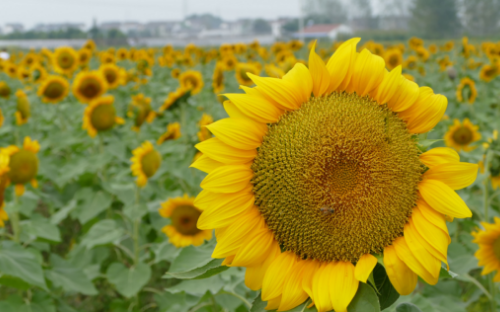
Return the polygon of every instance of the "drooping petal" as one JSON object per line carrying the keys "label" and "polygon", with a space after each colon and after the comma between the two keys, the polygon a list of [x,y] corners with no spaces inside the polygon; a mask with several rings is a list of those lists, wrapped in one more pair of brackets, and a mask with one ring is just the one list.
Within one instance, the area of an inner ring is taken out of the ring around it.
{"label": "drooping petal", "polygon": [[418,85],[414,82],[409,80],[402,76],[400,76],[401,81],[398,86],[396,91],[392,97],[391,97],[387,103],[389,108],[395,112],[400,112],[405,110],[412,106],[418,98],[420,90]]}
{"label": "drooping petal", "polygon": [[430,285],[434,285],[438,282],[438,277],[434,277],[415,257],[413,253],[411,252],[409,247],[404,237],[398,237],[393,243],[397,256],[414,272],[423,279]]}
{"label": "drooping petal", "polygon": [[447,163],[455,163],[460,161],[460,158],[458,154],[454,149],[445,147],[437,147],[427,151],[419,156],[421,161],[428,167],[431,168],[435,166]]}
{"label": "drooping petal", "polygon": [[223,142],[233,147],[243,150],[251,150],[260,146],[262,142],[263,138],[267,131],[267,125],[265,124],[255,122],[248,119],[241,119],[227,118],[218,121],[206,126],[215,136]]}
{"label": "drooping petal", "polygon": [[472,216],[472,213],[465,203],[460,197],[459,195],[443,182],[436,180],[426,179],[419,182],[419,190],[422,197],[432,208],[448,216],[459,218],[467,218]]}
{"label": "drooping petal", "polygon": [[253,176],[253,172],[248,166],[242,165],[226,165],[218,168],[214,170],[209,174],[205,178],[200,185],[202,189],[210,191],[216,193],[235,193],[242,190],[249,185],[249,181]]}
{"label": "drooping petal", "polygon": [[407,122],[408,130],[412,133],[424,133],[430,130],[442,119],[447,107],[447,99],[445,96],[433,93],[432,89],[425,87],[420,88],[419,96],[414,104],[407,109],[399,113],[399,117]]}
{"label": "drooping petal", "polygon": [[[440,253],[435,251],[429,243],[424,239],[423,239],[415,228],[412,222],[407,222],[409,223],[405,224],[404,231],[405,239],[411,252],[412,252],[414,256],[426,269],[432,276],[433,278],[438,279],[441,268],[441,260],[437,258],[434,254],[436,254],[442,258],[444,257]],[[445,261],[447,256],[444,256]]]}
{"label": "drooping petal", "polygon": [[258,265],[264,263],[270,252],[272,247],[275,242],[273,233],[269,229],[265,228],[258,232],[253,234],[255,235],[247,237],[238,251],[231,265],[245,267]]}
{"label": "drooping petal", "polygon": [[280,305],[282,296],[281,295],[275,298],[269,299],[266,308],[265,306],[265,310],[276,310]]}
{"label": "drooping petal", "polygon": [[360,96],[362,97],[368,94],[373,90],[379,86],[382,82],[384,78],[385,70],[385,63],[383,59],[379,56],[373,54],[366,49],[364,49],[357,57],[356,61],[354,65],[354,70],[351,83],[354,91]]}
{"label": "drooping petal", "polygon": [[355,270],[355,276],[357,280],[366,283],[367,280],[377,263],[377,258],[374,256],[370,254],[366,254],[362,256],[361,256],[356,265]]}
{"label": "drooping petal", "polygon": [[303,275],[302,284],[302,286],[305,292],[312,298],[313,296],[313,279],[317,270],[320,268],[320,264],[318,261],[312,260],[304,260],[305,264]]}
{"label": "drooping petal", "polygon": [[[248,119],[252,120],[252,118],[243,113],[234,103],[229,100],[227,100],[223,102],[224,109],[229,116],[229,117],[237,119]],[[241,94],[236,94],[239,95],[243,95]]]}
{"label": "drooping petal", "polygon": [[344,91],[350,81],[353,72],[352,67],[355,61],[356,57],[356,46],[360,39],[361,38],[351,38],[345,42],[339,47],[328,61],[326,66],[328,71],[330,75],[330,85],[328,93],[332,92],[336,90],[340,91]]}
{"label": "drooping petal", "polygon": [[395,67],[390,73],[386,71],[384,75],[384,78],[381,84],[375,89],[371,92],[371,96],[380,104],[384,104],[388,102],[393,97],[402,81],[401,78],[402,67],[400,66]]}
{"label": "drooping petal", "polygon": [[448,242],[449,237],[448,233],[445,233],[439,228],[425,218],[418,207],[413,210],[412,215],[410,222],[412,226],[425,241],[428,245],[432,246],[433,250],[431,253],[442,262],[447,263],[447,252],[449,241]]}
{"label": "drooping petal", "polygon": [[236,148],[225,143],[220,139],[216,137],[204,141],[195,145],[195,147],[210,158],[222,163],[230,165],[243,164],[251,162],[257,155],[257,151],[254,149],[248,150],[244,150]]}
{"label": "drooping petal", "polygon": [[293,269],[287,277],[284,283],[282,298],[278,311],[285,311],[290,310],[294,308],[302,303],[308,298],[308,294],[303,290],[302,285],[303,274],[305,266],[305,261],[300,260],[295,264]]}
{"label": "drooping petal", "polygon": [[354,265],[350,262],[346,261],[339,261],[334,264],[332,278],[330,285],[330,297],[334,310],[340,312],[347,312],[347,308],[350,303],[355,295],[357,291],[359,284],[358,280],[355,277],[355,269]]}
{"label": "drooping petal", "polygon": [[[266,123],[273,123],[277,121],[279,117],[283,114],[283,110],[279,108],[273,103],[262,96],[258,96],[253,94],[225,94],[230,100],[242,113],[255,120],[259,122]],[[256,88],[248,88],[250,91]],[[243,89],[247,91],[247,88]]]}
{"label": "drooping petal", "polygon": [[293,253],[289,252],[282,252],[269,267],[264,277],[262,291],[261,295],[262,299],[266,301],[276,297],[282,294],[285,281],[287,277],[290,273],[297,261],[296,257]]}
{"label": "drooping petal", "polygon": [[205,209],[198,219],[197,226],[201,230],[218,228],[228,226],[240,215],[253,207],[255,199],[252,192],[237,192],[239,193],[220,194],[216,203]]}
{"label": "drooping petal", "polygon": [[270,250],[266,259],[263,263],[259,265],[246,268],[245,277],[245,285],[249,288],[255,291],[261,289],[264,277],[267,270],[271,264],[281,252],[278,243],[274,242],[272,245]]}
{"label": "drooping petal", "polygon": [[440,181],[444,183],[450,187],[454,190],[458,190],[466,187],[472,184],[476,179],[479,168],[477,164],[474,164],[462,162],[456,162],[454,163],[447,163],[435,166],[427,171],[423,176],[424,179],[431,179]]}
{"label": "drooping petal", "polygon": [[408,295],[413,292],[416,286],[418,280],[418,276],[398,257],[394,246],[393,245],[385,247],[384,252],[384,265],[388,276],[392,284],[399,294],[404,295]]}
{"label": "drooping petal", "polygon": [[332,277],[333,263],[322,264],[317,270],[313,278],[313,300],[318,311],[318,312],[322,312],[331,311],[333,308],[332,302],[330,298],[330,288]]}
{"label": "drooping petal", "polygon": [[290,83],[296,95],[300,102],[300,105],[306,102],[310,99],[313,88],[313,82],[311,74],[308,68],[304,64],[300,63],[296,63],[292,69],[287,73],[283,76],[282,80]]}
{"label": "drooping petal", "polygon": [[210,158],[204,154],[198,158],[195,162],[190,165],[190,168],[195,168],[202,171],[206,173],[209,173],[215,169],[220,167],[224,165],[223,163],[217,161]]}
{"label": "drooping petal", "polygon": [[313,93],[315,97],[319,97],[325,94],[330,86],[330,75],[322,59],[316,54],[315,49],[316,45],[316,41],[315,41],[310,51],[309,58],[309,70],[312,77],[313,83]]}
{"label": "drooping petal", "polygon": [[448,239],[448,243],[451,243],[451,239],[448,234],[448,229],[447,229],[445,216],[441,213],[430,207],[424,200],[420,199],[416,201],[418,206],[413,209],[418,209],[425,218],[434,225],[442,230],[447,235]]}

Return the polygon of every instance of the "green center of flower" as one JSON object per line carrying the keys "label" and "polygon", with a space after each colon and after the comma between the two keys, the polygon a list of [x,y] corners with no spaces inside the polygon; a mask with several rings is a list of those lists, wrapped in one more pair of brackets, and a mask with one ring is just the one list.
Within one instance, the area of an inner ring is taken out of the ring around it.
{"label": "green center of flower", "polygon": [[4,82],[0,82],[0,97],[6,98],[10,96],[11,91],[10,87],[5,83]]}
{"label": "green center of flower", "polygon": [[62,96],[65,90],[64,86],[59,82],[55,81],[48,84],[43,93],[44,96],[49,99],[53,100],[58,98]]}
{"label": "green center of flower", "polygon": [[472,93],[471,88],[469,84],[466,84],[462,89],[462,94],[463,100],[465,100],[469,101],[472,95]]}
{"label": "green center of flower", "polygon": [[91,77],[84,80],[78,88],[81,94],[88,99],[92,99],[99,95],[102,90],[102,88],[100,82],[96,79]]}
{"label": "green center of flower", "polygon": [[196,225],[201,212],[193,206],[186,205],[184,206],[180,206],[175,208],[172,213],[170,217],[172,221],[172,224],[179,233],[186,235],[192,236],[200,232]]}
{"label": "green center of flower", "polygon": [[142,169],[145,175],[149,178],[153,176],[161,165],[161,157],[159,153],[155,150],[152,150],[142,157],[141,162]]}
{"label": "green center of flower", "polygon": [[498,260],[500,261],[500,237],[498,237],[493,244],[493,251]]}
{"label": "green center of flower", "polygon": [[453,139],[457,144],[462,145],[467,145],[472,142],[473,136],[473,134],[471,130],[467,127],[461,126],[460,128],[456,129],[454,133],[453,134]]}
{"label": "green center of flower", "polygon": [[17,110],[21,115],[23,119],[29,118],[31,114],[30,113],[30,106],[27,97],[23,96],[22,96],[17,99]]}
{"label": "green center of flower", "polygon": [[367,98],[361,98],[355,94],[335,93],[327,97],[314,98],[297,110],[284,114],[276,124],[271,124],[252,166],[255,175],[252,181],[257,206],[276,238],[284,249],[295,252],[299,257],[324,261],[341,260],[355,262],[364,254],[380,252],[402,234],[417,199],[417,187],[424,168],[419,159],[419,151],[404,122],[388,108]]}
{"label": "green center of flower", "polygon": [[64,69],[69,69],[74,65],[75,61],[75,60],[72,55],[68,52],[64,52],[60,54],[57,60],[60,67]]}
{"label": "green center of flower", "polygon": [[112,85],[113,84],[115,83],[118,77],[115,71],[111,69],[105,71],[105,77],[108,83]]}
{"label": "green center of flower", "polygon": [[23,184],[29,182],[36,177],[38,170],[39,162],[37,157],[35,153],[24,149],[20,149],[20,150],[11,156],[9,165],[10,169],[8,173],[10,179],[13,184]]}
{"label": "green center of flower", "polygon": [[90,117],[92,125],[96,130],[101,131],[105,131],[111,129],[115,123],[116,111],[113,105],[100,105],[95,108],[92,112]]}

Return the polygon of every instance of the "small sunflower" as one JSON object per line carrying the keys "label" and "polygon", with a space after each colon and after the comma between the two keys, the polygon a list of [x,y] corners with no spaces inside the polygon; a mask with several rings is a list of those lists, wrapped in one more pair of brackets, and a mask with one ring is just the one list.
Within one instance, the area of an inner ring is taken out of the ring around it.
{"label": "small sunflower", "polygon": [[212,116],[205,113],[202,116],[202,117],[198,123],[200,130],[197,134],[199,140],[202,142],[211,138],[213,136],[212,135],[208,129],[207,126],[213,123],[213,118]]}
{"label": "small sunflower", "polygon": [[16,120],[16,124],[18,125],[22,125],[26,123],[31,115],[30,108],[30,104],[26,94],[21,90],[17,90],[16,94],[15,94],[17,98],[17,109],[15,113]]}
{"label": "small sunflower", "polygon": [[31,68],[20,66],[18,68],[17,74],[19,81],[20,81],[25,84],[29,83],[32,79],[31,74],[32,73],[30,69]]}
{"label": "small sunflower", "polygon": [[421,61],[426,62],[429,58],[430,54],[428,50],[425,47],[421,46],[415,50],[415,51],[418,57]]}
{"label": "small sunflower", "polygon": [[109,89],[114,89],[118,87],[120,85],[124,84],[125,77],[124,77],[123,73],[123,69],[113,63],[108,63],[110,64],[104,64],[100,66],[99,70],[104,78],[105,78]]}
{"label": "small sunflower", "polygon": [[75,70],[77,70],[80,64],[78,53],[74,49],[70,47],[59,47],[54,51],[52,63],[55,69],[59,73],[64,74],[69,76],[72,75]]}
{"label": "small sunflower", "polygon": [[217,243],[212,258],[224,258],[223,264],[246,267],[245,283],[252,290],[262,289],[261,298],[268,302],[266,309],[290,310],[310,298],[319,312],[330,311],[344,312],[356,293],[360,282],[365,284],[377,262],[376,254],[381,255],[390,281],[398,292],[405,295],[413,292],[419,276],[432,286],[438,282],[442,262],[447,263],[447,248],[450,241],[444,215],[461,218],[471,217],[472,213],[455,191],[473,183],[477,174],[477,164],[460,163],[458,154],[450,148],[435,148],[424,153],[420,151],[415,134],[428,132],[440,121],[447,107],[447,99],[402,77],[400,66],[387,73],[384,60],[365,49],[358,54],[355,47],[360,38],[352,38],[340,46],[326,64],[314,50],[310,51],[308,67],[298,62],[282,79],[260,77],[248,74],[257,86],[253,88],[242,87],[246,94],[227,94],[226,111],[230,117],[216,122],[206,127],[216,136],[195,145],[203,154],[191,167],[201,167],[209,174],[201,183],[202,191],[195,200],[195,206],[203,211],[196,226],[203,230],[215,229]]}
{"label": "small sunflower", "polygon": [[121,118],[116,115],[116,110],[114,106],[113,107],[114,97],[112,96],[106,96],[94,100],[86,107],[83,118],[83,129],[87,131],[90,137],[95,137],[98,133],[106,131],[111,129],[117,124],[123,124],[126,122]]}
{"label": "small sunflower", "polygon": [[11,93],[11,89],[7,83],[3,81],[0,81],[0,97],[6,99],[8,99],[9,98]]}
{"label": "small sunflower", "polygon": [[176,68],[172,70],[171,73],[171,77],[175,79],[178,79],[181,74],[181,70],[178,68]]}
{"label": "small sunflower", "polygon": [[37,92],[38,96],[42,98],[42,101],[46,103],[50,103],[54,104],[59,102],[65,98],[68,94],[69,90],[69,85],[68,81],[64,78],[60,76],[54,76],[50,75],[40,85]]}
{"label": "small sunflower", "polygon": [[152,110],[151,103],[151,98],[143,96],[145,95],[141,93],[131,97],[132,101],[129,107],[127,115],[134,118],[134,126],[131,128],[135,131],[139,131],[141,126],[145,121],[150,123],[156,118],[156,113]]}
{"label": "small sunflower", "polygon": [[130,58],[130,54],[128,50],[127,49],[122,47],[117,50],[116,55],[117,59],[120,61],[128,60]]}
{"label": "small sunflower", "polygon": [[458,119],[454,119],[454,124],[450,126],[447,132],[444,137],[445,142],[447,146],[451,147],[458,151],[464,150],[465,151],[470,151],[476,148],[476,146],[471,146],[469,145],[481,139],[481,135],[478,131],[479,127],[472,124],[468,118],[465,118],[462,124]]}
{"label": "small sunflower", "polygon": [[108,64],[115,63],[116,61],[115,55],[112,53],[108,51],[107,51],[100,53],[100,60],[102,64]]}
{"label": "small sunflower", "polygon": [[479,261],[479,266],[484,266],[481,274],[486,275],[494,271],[497,271],[493,279],[494,282],[500,282],[500,218],[495,217],[492,224],[484,222],[481,223],[485,230],[479,229],[471,234],[474,236],[474,243],[478,244],[479,248],[475,255],[475,256]]}
{"label": "small sunflower", "polygon": [[80,66],[83,67],[87,66],[92,56],[92,51],[88,49],[83,48],[78,51],[78,61]]}
{"label": "small sunflower", "polygon": [[47,78],[48,74],[46,69],[41,64],[37,63],[30,67],[31,73],[31,77],[33,82],[37,84],[42,82]]}
{"label": "small sunflower", "polygon": [[159,212],[160,216],[171,219],[171,224],[162,228],[162,231],[169,237],[169,241],[176,247],[185,247],[190,245],[199,246],[206,240],[210,240],[212,237],[212,230],[201,230],[197,228],[197,223],[202,211],[194,206],[194,198],[192,198],[185,195],[182,197],[172,198],[162,203]]}
{"label": "small sunflower", "polygon": [[237,80],[240,85],[249,86],[251,86],[255,84],[253,82],[248,75],[248,73],[255,75],[259,75],[260,73],[260,69],[255,66],[254,64],[244,63],[238,63],[235,70],[235,75]]}
{"label": "small sunflower", "polygon": [[168,140],[176,140],[181,137],[181,128],[179,123],[178,122],[174,122],[167,125],[167,129],[165,133],[161,135],[159,139],[157,141],[157,145],[159,145]]}
{"label": "small sunflower", "polygon": [[479,75],[480,79],[486,82],[489,82],[493,80],[500,72],[497,65],[486,64],[481,67],[480,75],[479,73]]}
{"label": "small sunflower", "polygon": [[399,49],[393,48],[387,50],[384,55],[385,62],[388,69],[391,70],[395,68],[403,63],[403,57],[402,53]]}
{"label": "small sunflower", "polygon": [[96,49],[96,45],[94,41],[91,39],[90,39],[84,44],[83,48],[86,49],[91,50],[89,51],[94,51]]}
{"label": "small sunflower", "polygon": [[72,89],[73,87],[73,93],[77,98],[81,102],[86,104],[93,100],[98,98],[104,94],[108,90],[108,85],[104,77],[101,72],[97,71],[91,71],[87,72],[81,72],[78,74],[73,82]]}
{"label": "small sunflower", "polygon": [[9,156],[5,154],[1,153],[0,154],[0,227],[4,227],[5,223],[4,222],[8,220],[8,215],[4,209],[5,206],[4,197],[5,190],[8,185],[8,171],[10,170],[9,165]]}
{"label": "small sunflower", "polygon": [[159,109],[159,111],[160,113],[164,111],[173,105],[182,97],[187,93],[187,90],[186,90],[181,87],[179,87],[176,91],[172,92],[170,92],[168,96],[163,103]]}
{"label": "small sunflower", "polygon": [[461,79],[460,83],[457,88],[456,95],[458,102],[466,102],[470,104],[474,103],[477,96],[477,90],[475,84],[475,82],[471,79],[467,77],[465,77]]}
{"label": "small sunflower", "polygon": [[224,66],[224,70],[228,71],[233,70],[236,66],[238,62],[237,58],[232,54],[227,54],[229,55],[224,56],[221,61]]}
{"label": "small sunflower", "polygon": [[6,63],[4,72],[5,71],[9,77],[13,78],[17,78],[17,74],[18,68],[16,65],[11,62],[7,62],[7,65]]}
{"label": "small sunflower", "polygon": [[131,158],[132,164],[131,166],[132,174],[137,177],[136,183],[139,187],[143,187],[147,184],[148,178],[150,178],[156,173],[160,166],[162,161],[161,156],[158,151],[155,150],[152,144],[148,140],[141,145],[132,152],[134,156]]}
{"label": "small sunflower", "polygon": [[202,75],[199,71],[189,70],[179,75],[179,81],[182,88],[186,90],[191,90],[191,94],[194,95],[200,93],[203,88],[204,84]]}
{"label": "small sunflower", "polygon": [[418,60],[416,56],[410,55],[404,63],[404,67],[408,69],[412,70],[417,68],[417,64]]}
{"label": "small sunflower", "polygon": [[21,196],[24,192],[25,189],[24,184],[30,182],[34,188],[38,187],[38,184],[36,180],[36,176],[38,172],[39,162],[37,155],[40,148],[38,141],[32,141],[30,137],[25,137],[23,146],[22,148],[12,145],[2,149],[1,152],[9,157],[9,165],[10,169],[8,173],[8,183],[11,183],[15,185],[15,192],[17,196]]}
{"label": "small sunflower", "polygon": [[221,93],[224,89],[224,75],[223,66],[221,63],[217,63],[214,69],[214,72],[212,78],[212,85],[213,91],[216,95],[217,94]]}

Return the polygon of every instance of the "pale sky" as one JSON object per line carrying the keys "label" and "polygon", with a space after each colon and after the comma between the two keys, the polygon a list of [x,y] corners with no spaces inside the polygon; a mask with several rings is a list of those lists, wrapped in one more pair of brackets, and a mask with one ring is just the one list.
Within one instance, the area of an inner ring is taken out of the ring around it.
{"label": "pale sky", "polygon": [[91,26],[93,18],[97,19],[98,23],[105,21],[121,21],[128,20],[142,22],[162,20],[181,20],[186,10],[188,15],[198,13],[210,13],[220,17],[225,20],[234,20],[240,18],[260,18],[273,19],[279,17],[299,17],[300,5],[300,0],[0,0],[1,5],[0,16],[0,28],[3,24],[17,22],[21,23],[28,29],[39,23],[50,23],[75,22],[84,23],[87,28]]}

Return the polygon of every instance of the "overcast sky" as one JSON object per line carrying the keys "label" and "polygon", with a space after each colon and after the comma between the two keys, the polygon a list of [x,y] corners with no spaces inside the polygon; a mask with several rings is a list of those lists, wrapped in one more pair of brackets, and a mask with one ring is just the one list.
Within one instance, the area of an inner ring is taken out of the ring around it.
{"label": "overcast sky", "polygon": [[88,28],[92,23],[93,18],[97,19],[98,23],[105,21],[119,21],[130,20],[144,22],[158,20],[181,20],[186,10],[188,14],[201,13],[210,13],[221,17],[226,20],[233,20],[246,17],[253,18],[261,17],[268,19],[290,16],[295,17],[299,15],[299,0],[2,0],[2,5],[0,11],[0,25],[7,23],[19,22],[30,28],[39,23],[79,22],[85,23]]}

